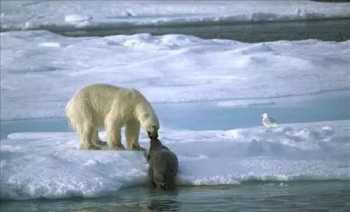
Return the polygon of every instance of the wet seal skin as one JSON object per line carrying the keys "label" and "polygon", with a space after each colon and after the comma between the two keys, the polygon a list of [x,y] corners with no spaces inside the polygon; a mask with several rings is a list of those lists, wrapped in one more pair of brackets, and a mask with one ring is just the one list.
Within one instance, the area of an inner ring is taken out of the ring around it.
{"label": "wet seal skin", "polygon": [[159,190],[174,190],[176,187],[176,177],[178,170],[178,160],[175,154],[169,148],[162,144],[158,138],[154,137],[150,141],[150,147],[149,152],[147,156],[147,159],[149,163],[149,170],[148,172],[152,188]]}

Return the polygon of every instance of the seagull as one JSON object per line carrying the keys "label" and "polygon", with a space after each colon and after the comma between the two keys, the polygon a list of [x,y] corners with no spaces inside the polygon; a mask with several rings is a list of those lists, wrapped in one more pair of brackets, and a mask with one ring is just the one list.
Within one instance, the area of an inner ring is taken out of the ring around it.
{"label": "seagull", "polygon": [[263,113],[262,116],[262,125],[266,128],[272,128],[277,127],[277,123],[276,122],[273,118],[269,117],[267,113]]}

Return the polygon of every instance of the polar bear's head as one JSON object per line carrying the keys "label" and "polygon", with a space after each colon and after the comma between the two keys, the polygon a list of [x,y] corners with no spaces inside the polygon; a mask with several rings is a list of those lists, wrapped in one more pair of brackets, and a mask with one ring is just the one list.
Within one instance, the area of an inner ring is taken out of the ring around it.
{"label": "polar bear's head", "polygon": [[145,113],[141,115],[143,116],[142,118],[141,125],[146,131],[149,137],[149,138],[154,139],[158,138],[159,122],[156,116],[152,113]]}
{"label": "polar bear's head", "polygon": [[135,114],[141,126],[147,133],[149,137],[149,138],[153,139],[158,138],[159,122],[158,118],[149,102],[147,100],[143,99],[136,107],[136,112]]}

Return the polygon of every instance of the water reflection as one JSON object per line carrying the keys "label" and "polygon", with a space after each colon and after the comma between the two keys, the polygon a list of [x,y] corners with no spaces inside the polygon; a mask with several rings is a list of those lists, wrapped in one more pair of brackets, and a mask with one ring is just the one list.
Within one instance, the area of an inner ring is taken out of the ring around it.
{"label": "water reflection", "polygon": [[65,211],[88,212],[151,212],[174,211],[192,212],[215,211],[250,211],[254,212],[263,211],[271,211],[275,212],[284,211],[313,211],[350,211],[350,183],[345,181],[332,181],[314,182],[309,181],[305,182],[287,182],[283,183],[279,182],[271,183],[250,182],[235,186],[221,185],[223,186],[207,186],[179,187],[177,192],[154,192],[145,187],[127,188],[119,191],[113,195],[90,199],[80,198],[57,200],[46,200],[42,199],[23,201],[8,201],[0,200],[0,211],[22,212],[23,211]]}
{"label": "water reflection", "polygon": [[179,211],[181,203],[178,200],[178,190],[170,191],[159,191],[152,189],[147,191],[147,196],[148,196],[146,205],[147,211],[157,212],[168,211]]}
{"label": "water reflection", "polygon": [[171,211],[178,211],[180,207],[180,203],[177,201],[173,199],[169,198],[170,199],[152,199],[149,203],[147,207],[148,210],[154,212]]}

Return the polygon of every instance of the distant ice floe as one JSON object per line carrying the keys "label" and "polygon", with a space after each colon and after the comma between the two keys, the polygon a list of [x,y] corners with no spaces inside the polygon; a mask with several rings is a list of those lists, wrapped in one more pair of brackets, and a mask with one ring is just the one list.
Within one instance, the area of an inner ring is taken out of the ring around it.
{"label": "distant ice floe", "polygon": [[170,1],[105,1],[101,3],[100,1],[86,1],[82,0],[78,1],[63,2],[39,0],[29,0],[25,1],[1,1],[1,18],[2,20],[1,29],[6,30],[31,29],[56,29],[68,28],[72,29],[77,28],[96,28],[155,25],[156,26],[162,25],[210,23],[247,22],[272,21],[279,21],[325,19],[350,18],[350,3],[343,3],[333,4],[302,0],[295,1],[291,0],[276,1],[262,0],[246,1],[242,0],[228,1],[178,1],[174,0]]}
{"label": "distant ice floe", "polygon": [[[313,123],[282,125],[274,129],[255,128],[207,131],[197,131],[165,129],[161,130],[162,142],[174,151],[178,155],[180,166],[178,181],[178,185],[204,185],[237,184],[249,181],[287,181],[310,180],[350,180],[350,121],[334,121]],[[143,153],[135,151],[111,151],[107,150],[89,151],[79,150],[77,136],[72,133],[51,133],[22,133],[10,134],[7,139],[1,140],[0,157],[1,174],[0,183],[0,199],[18,199],[89,197],[103,196],[117,192],[123,188],[133,186],[143,186],[147,184],[147,164]],[[142,134],[141,145],[148,148],[148,142],[146,136]]]}
{"label": "distant ice floe", "polygon": [[107,83],[139,89],[153,103],[217,101],[219,105],[228,107],[234,105],[274,104],[276,97],[293,97],[324,92],[350,89],[350,42],[327,42],[315,40],[291,41],[281,41],[252,44],[219,39],[209,40],[183,35],[175,35],[153,36],[149,34],[124,35],[101,37],[69,38],[45,31],[1,32],[1,120],[7,120],[29,118],[62,117],[65,104],[77,89],[92,83]]}
{"label": "distant ice floe", "polygon": [[46,47],[53,48],[57,48],[61,47],[60,43],[54,42],[42,42],[44,43],[39,43],[39,47]]}
{"label": "distant ice floe", "polygon": [[91,23],[92,17],[88,16],[84,16],[75,14],[69,14],[71,15],[66,15],[65,17],[65,21],[66,23],[74,25],[78,27],[83,27],[89,25],[90,21]]}

